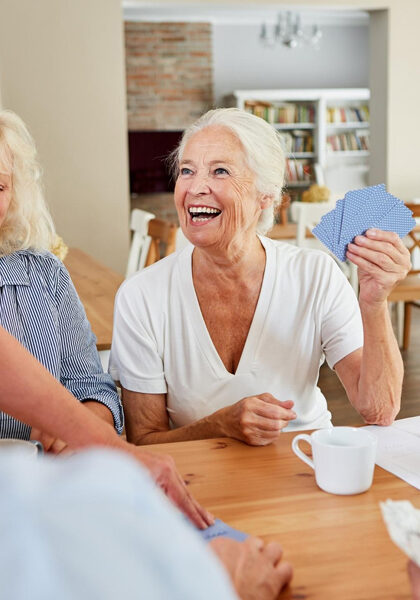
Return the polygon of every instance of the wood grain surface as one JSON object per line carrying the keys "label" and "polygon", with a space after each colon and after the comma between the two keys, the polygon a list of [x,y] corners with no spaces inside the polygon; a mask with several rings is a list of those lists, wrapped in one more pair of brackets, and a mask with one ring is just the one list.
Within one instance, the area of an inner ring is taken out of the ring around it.
{"label": "wood grain surface", "polygon": [[352,496],[338,496],[325,493],[316,486],[313,471],[292,453],[291,444],[294,434],[284,432],[276,444],[265,447],[251,447],[231,439],[217,439],[155,445],[146,449],[172,455],[179,469],[195,497],[215,515],[234,527],[267,540],[277,540],[284,547],[284,557],[295,565],[293,583],[281,595],[281,599],[308,600],[401,600],[411,598],[406,571],[406,558],[390,539],[380,513],[379,502],[388,499],[410,499],[416,507],[420,507],[420,492],[381,468],[376,467],[372,488],[363,494]]}
{"label": "wood grain surface", "polygon": [[123,276],[110,269],[81,250],[74,248],[70,248],[64,263],[67,268],[84,307],[93,331],[97,338],[97,350],[106,350],[111,348],[113,320],[114,299],[117,291],[123,280]]}

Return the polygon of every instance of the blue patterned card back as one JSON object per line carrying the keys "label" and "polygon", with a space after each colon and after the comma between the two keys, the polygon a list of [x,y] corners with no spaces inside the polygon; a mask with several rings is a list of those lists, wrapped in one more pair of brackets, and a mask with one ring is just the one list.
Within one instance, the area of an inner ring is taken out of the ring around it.
{"label": "blue patterned card back", "polygon": [[219,519],[216,519],[214,525],[211,526],[204,530],[198,530],[200,534],[205,541],[209,541],[217,537],[228,537],[237,541],[242,542],[249,536],[242,532],[231,527]]}
{"label": "blue patterned card back", "polygon": [[375,225],[376,228],[384,231],[392,231],[397,233],[401,238],[405,236],[416,226],[416,222],[412,215],[412,212],[400,201],[380,220]]}
{"label": "blue patterned card back", "polygon": [[326,246],[333,252],[334,234],[334,218],[335,208],[322,216],[321,220],[311,232]]}
{"label": "blue patterned card back", "polygon": [[340,240],[336,255],[341,261],[345,261],[345,257],[348,243],[352,242],[355,236],[362,234],[368,229],[375,226],[375,223],[383,216],[388,213],[391,209],[399,200],[386,192],[385,186],[382,184],[348,192],[345,196],[345,202]]}
{"label": "blue patterned card back", "polygon": [[416,224],[411,212],[402,201],[387,192],[384,184],[381,184],[347,192],[344,199],[338,201],[334,210],[323,216],[320,222],[313,230],[313,234],[333,252],[338,259],[344,262],[346,258],[347,244],[354,240],[355,236],[363,234],[372,227],[386,231],[394,231],[401,237],[406,236]]}

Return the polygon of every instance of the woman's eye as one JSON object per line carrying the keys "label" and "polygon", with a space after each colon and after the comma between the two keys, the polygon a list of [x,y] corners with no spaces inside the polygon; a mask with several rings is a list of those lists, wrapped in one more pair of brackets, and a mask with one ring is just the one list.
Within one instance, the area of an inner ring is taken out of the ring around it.
{"label": "woman's eye", "polygon": [[183,175],[188,175],[192,174],[192,170],[186,167],[184,167],[180,169],[180,174]]}
{"label": "woman's eye", "polygon": [[219,167],[215,169],[215,174],[217,175],[222,174],[229,174],[227,170],[226,169],[222,167]]}

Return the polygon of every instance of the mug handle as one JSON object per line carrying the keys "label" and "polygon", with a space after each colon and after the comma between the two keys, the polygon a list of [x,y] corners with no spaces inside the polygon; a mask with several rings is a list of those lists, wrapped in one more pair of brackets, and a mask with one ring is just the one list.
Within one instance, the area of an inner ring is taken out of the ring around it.
{"label": "mug handle", "polygon": [[43,446],[41,442],[37,440],[30,440],[31,443],[37,447],[38,451],[38,455],[40,455],[44,454],[44,450]]}
{"label": "mug handle", "polygon": [[295,436],[292,442],[292,449],[295,454],[303,461],[313,469],[314,469],[314,465],[313,460],[303,453],[299,446],[299,441],[302,440],[307,442],[312,448],[312,444],[311,437],[306,434],[300,434]]}

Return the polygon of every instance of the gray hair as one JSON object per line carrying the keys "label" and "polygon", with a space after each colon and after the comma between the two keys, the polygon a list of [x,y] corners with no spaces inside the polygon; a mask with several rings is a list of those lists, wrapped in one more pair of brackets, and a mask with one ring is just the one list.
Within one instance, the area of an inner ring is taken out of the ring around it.
{"label": "gray hair", "polygon": [[33,139],[21,118],[11,111],[7,110],[0,110],[0,171],[12,177],[12,196],[8,211],[4,221],[0,228],[0,256],[24,249],[46,250],[50,248],[55,236],[54,224],[45,202],[41,182],[41,171],[37,161],[37,153]]}
{"label": "gray hair", "polygon": [[256,176],[256,188],[260,193],[270,196],[273,200],[272,205],[262,210],[257,227],[258,233],[264,234],[273,226],[274,211],[281,201],[281,193],[284,182],[285,164],[285,155],[281,138],[277,131],[268,123],[261,118],[237,108],[219,108],[207,112],[185,130],[179,144],[169,157],[174,177],[178,177],[180,161],[187,143],[192,136],[202,129],[212,126],[221,126],[227,128],[236,136],[243,146],[248,165]]}

